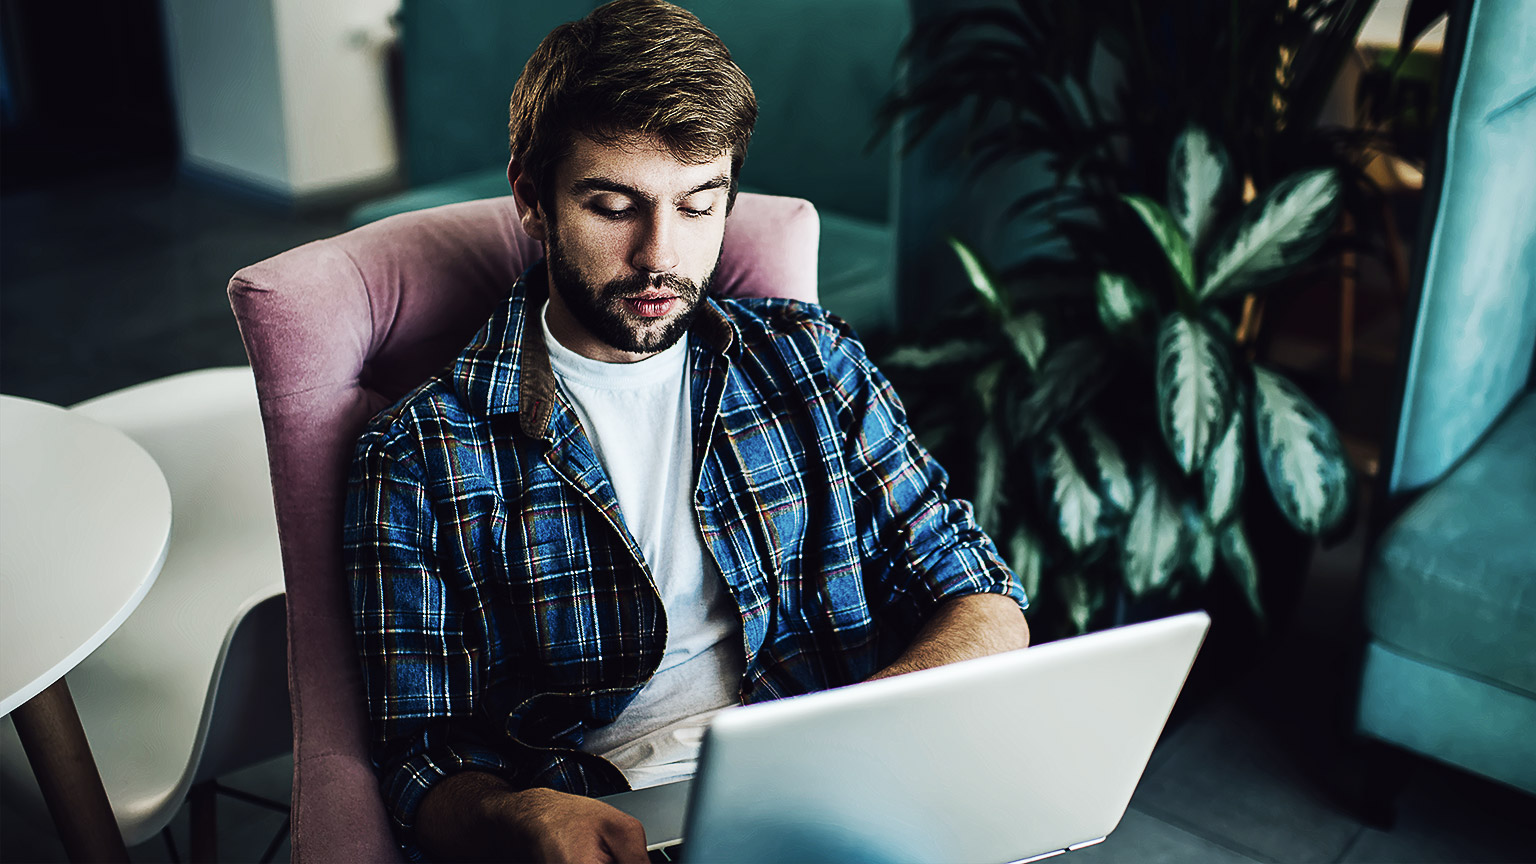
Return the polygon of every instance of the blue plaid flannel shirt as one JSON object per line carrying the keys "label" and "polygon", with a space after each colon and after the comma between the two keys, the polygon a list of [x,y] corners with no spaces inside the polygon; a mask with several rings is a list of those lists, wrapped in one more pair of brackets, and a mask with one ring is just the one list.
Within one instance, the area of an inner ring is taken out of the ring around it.
{"label": "blue plaid flannel shirt", "polygon": [[[372,420],[359,440],[349,480],[343,548],[371,723],[372,754],[398,838],[415,858],[414,823],[420,803],[435,782],[463,768],[493,772],[519,788],[542,786],[598,796],[628,788],[615,766],[579,749],[585,732],[613,721],[653,673],[665,649],[665,613],[637,545],[625,527],[614,492],[574,413],[558,393],[536,314],[546,296],[543,266],[534,266],[455,363]],[[1024,607],[1023,590],[972,518],[970,504],[945,495],[946,475],[913,437],[894,392],[845,324],[816,306],[785,300],[707,300],[694,326],[690,352],[697,515],[701,533],[740,611],[746,664],[740,699],[750,703],[856,683],[890,662],[906,647],[932,609],[949,597],[986,592],[1011,596]]]}

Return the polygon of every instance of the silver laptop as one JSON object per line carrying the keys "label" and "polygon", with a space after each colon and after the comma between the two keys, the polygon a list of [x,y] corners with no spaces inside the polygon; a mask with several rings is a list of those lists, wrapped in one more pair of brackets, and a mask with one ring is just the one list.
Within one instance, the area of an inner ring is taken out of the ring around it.
{"label": "silver laptop", "polygon": [[650,850],[669,848],[685,839],[684,862],[910,862],[914,861],[1015,862],[1037,860],[1099,843],[1119,824],[1208,629],[1208,615],[1196,612],[820,693],[728,710],[715,717],[706,734],[695,779],[610,796],[603,799],[643,821]]}

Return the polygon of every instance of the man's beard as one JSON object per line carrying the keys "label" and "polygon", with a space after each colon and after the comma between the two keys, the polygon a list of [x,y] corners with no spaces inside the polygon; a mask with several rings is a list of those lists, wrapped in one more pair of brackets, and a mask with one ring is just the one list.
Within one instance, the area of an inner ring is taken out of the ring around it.
{"label": "man's beard", "polygon": [[[563,254],[556,237],[552,234],[547,242],[550,276],[567,308],[587,331],[612,348],[629,353],[652,354],[670,348],[688,331],[696,317],[703,299],[708,295],[715,273],[713,265],[701,284],[677,275],[636,273],[610,281],[600,288],[589,282]],[[637,327],[634,322],[648,320],[632,315],[624,306],[624,298],[640,294],[651,288],[659,288],[675,293],[682,311],[656,330]]]}

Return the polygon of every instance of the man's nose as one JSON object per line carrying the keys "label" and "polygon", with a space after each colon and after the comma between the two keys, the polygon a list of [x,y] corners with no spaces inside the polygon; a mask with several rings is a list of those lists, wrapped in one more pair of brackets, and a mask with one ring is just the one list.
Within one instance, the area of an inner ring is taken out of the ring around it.
{"label": "man's nose", "polygon": [[659,213],[646,220],[632,257],[631,264],[638,270],[650,273],[669,273],[679,265],[679,259],[673,229],[664,213]]}

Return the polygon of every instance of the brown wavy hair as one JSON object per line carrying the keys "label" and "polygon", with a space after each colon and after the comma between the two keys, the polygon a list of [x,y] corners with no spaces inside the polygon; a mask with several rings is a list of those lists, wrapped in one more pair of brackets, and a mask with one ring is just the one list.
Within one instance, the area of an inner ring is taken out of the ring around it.
{"label": "brown wavy hair", "polygon": [[554,170],[568,152],[576,133],[606,145],[636,134],[654,136],[678,159],[691,163],[707,162],[728,151],[732,158],[730,202],[734,202],[741,168],[757,116],[757,103],[749,79],[734,63],[724,43],[691,12],[660,0],[613,0],[578,21],[563,24],[551,31],[531,56],[513,90],[509,112],[510,152],[532,179],[547,210]]}

